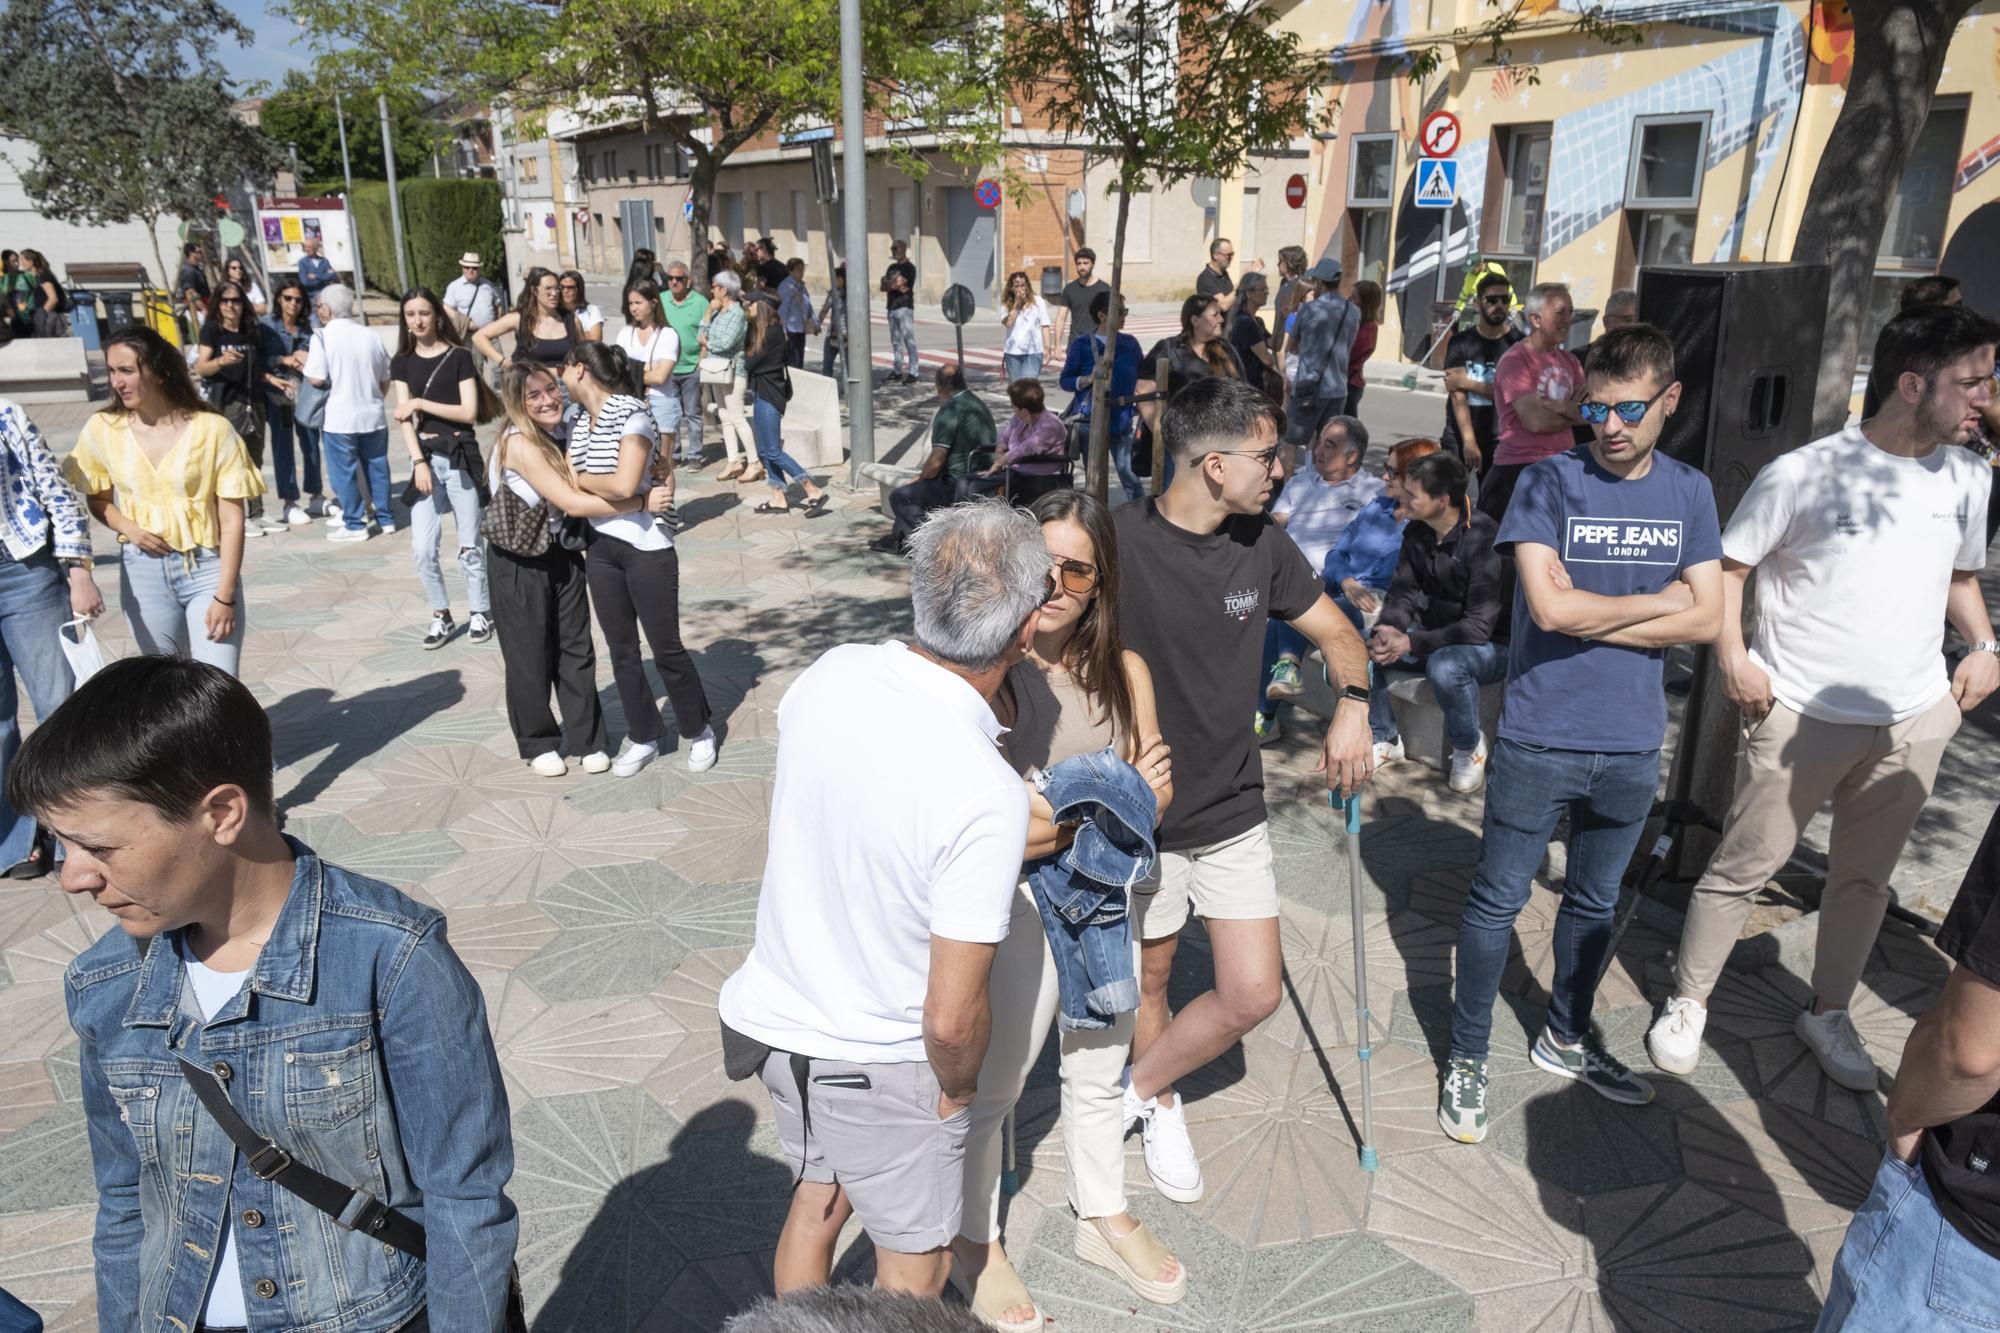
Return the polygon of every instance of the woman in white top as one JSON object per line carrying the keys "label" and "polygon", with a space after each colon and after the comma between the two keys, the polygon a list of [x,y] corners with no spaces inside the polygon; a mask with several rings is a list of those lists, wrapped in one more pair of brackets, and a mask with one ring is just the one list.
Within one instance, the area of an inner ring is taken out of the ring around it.
{"label": "woman in white top", "polygon": [[1039,378],[1045,359],[1045,331],[1051,324],[1050,314],[1044,301],[1034,291],[1025,271],[1016,271],[1009,276],[1003,300],[1002,320],[1007,332],[1003,349],[1003,361],[1008,382]]}
{"label": "woman in white top", "polygon": [[250,273],[242,259],[233,257],[226,260],[223,267],[222,281],[236,283],[244,290],[254,314],[260,318],[270,313],[267,296]]}
{"label": "woman in white top", "polygon": [[[561,541],[563,515],[592,518],[632,513],[649,503],[664,509],[672,495],[656,486],[646,496],[610,501],[579,490],[565,453],[552,435],[561,425],[564,402],[555,373],[529,361],[514,361],[502,371],[500,393],[507,420],[495,444],[489,480],[499,506],[503,487],[531,511],[525,523],[489,532],[489,578],[505,675],[506,706],[519,753],[537,774],[558,778],[568,771],[562,750],[581,755],[584,772],[603,773],[611,767],[597,690],[584,555]],[[564,720],[560,728],[548,702],[553,688]]]}
{"label": "woman in white top", "polygon": [[641,370],[641,377],[663,452],[674,453],[673,441],[678,433],[681,411],[679,394],[671,382],[680,353],[680,340],[675,330],[667,324],[658,287],[649,279],[640,279],[628,286],[625,297],[626,325],[619,333],[615,342]]}
{"label": "woman in white top", "polygon": [[567,270],[560,275],[559,290],[563,310],[573,318],[584,341],[602,341],[604,318],[600,308],[589,302],[586,295],[583,275],[578,270]]}
{"label": "woman in white top", "polygon": [[[669,523],[650,512],[591,518],[592,534],[587,548],[586,580],[612,660],[614,676],[628,724],[629,745],[613,766],[618,776],[634,776],[657,756],[665,728],[641,659],[641,627],[674,707],[678,731],[689,740],[689,770],[699,772],[714,766],[717,746],[701,681],[680,638],[678,619],[678,563]],[[582,414],[571,425],[569,460],[581,490],[616,501],[644,493],[658,466],[669,498],[674,486],[670,453],[663,455],[649,409],[640,397],[637,368],[622,347],[587,342],[572,349],[561,373],[562,383]]]}

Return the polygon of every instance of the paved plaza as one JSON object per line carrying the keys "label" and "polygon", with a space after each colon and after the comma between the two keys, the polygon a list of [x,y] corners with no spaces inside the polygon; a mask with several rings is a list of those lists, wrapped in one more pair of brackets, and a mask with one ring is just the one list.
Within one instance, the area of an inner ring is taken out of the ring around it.
{"label": "paved plaza", "polygon": [[[243,583],[248,635],[241,673],[272,715],[286,828],[327,857],[444,909],[453,943],[483,985],[513,1108],[523,1283],[537,1330],[711,1330],[766,1289],[792,1171],[776,1149],[762,1088],[724,1080],[715,1012],[717,989],[750,945],[766,840],[812,834],[768,825],[779,698],[798,673],[834,644],[907,633],[903,564],[864,547],[885,529],[874,491],[833,486],[834,509],[819,520],[753,515],[754,493],[695,474],[681,484],[682,624],[725,738],[714,770],[690,776],[683,741],[637,777],[537,777],[517,758],[504,713],[498,646],[419,646],[428,614],[403,533],[356,546],[329,546],[319,526],[250,543]],[[1193,1279],[1181,1306],[1152,1308],[1071,1254],[1052,1050],[1032,1077],[1017,1114],[1020,1187],[1007,1212],[1008,1248],[1058,1330],[1573,1329],[1768,1330],[1811,1327],[1841,1235],[1880,1158],[1884,1099],[1837,1089],[1793,1037],[1810,917],[1746,943],[1714,999],[1704,1062],[1688,1081],[1660,1075],[1656,1104],[1626,1109],[1538,1072],[1526,1057],[1547,997],[1556,895],[1541,885],[1521,920],[1494,1035],[1491,1136],[1480,1148],[1449,1143],[1435,1124],[1436,1065],[1445,1048],[1455,930],[1478,846],[1479,803],[1410,764],[1387,769],[1365,800],[1363,884],[1349,884],[1342,836],[1310,777],[1316,731],[1303,719],[1264,755],[1284,913],[1285,1001],[1275,1018],[1185,1088],[1209,1193],[1187,1208],[1152,1193],[1134,1135],[1127,1144],[1133,1207],[1179,1253]],[[95,1328],[90,1249],[94,1194],[61,970],[113,921],[45,880],[0,887],[0,1282],[63,1330]],[[1989,707],[1962,731],[1900,881],[1946,903],[1985,823],[1996,747]],[[1887,1071],[1947,969],[1925,940],[1893,924],[1878,945],[1853,1017]],[[1610,1048],[1649,1074],[1640,1039],[1666,986],[1676,920],[1649,911],[1625,938],[1597,1010]],[[1357,1166],[1359,1091],[1350,894],[1363,897],[1380,1170]],[[923,394],[885,394],[884,442],[921,430]],[[1197,931],[1182,953],[1181,999],[1205,989],[1207,952]],[[1438,403],[1383,389],[1376,410],[1435,420]],[[869,1247],[857,1230],[844,1246],[843,1277],[867,1280]],[[129,652],[108,570],[107,644]],[[623,725],[600,643],[599,680],[614,737]]]}

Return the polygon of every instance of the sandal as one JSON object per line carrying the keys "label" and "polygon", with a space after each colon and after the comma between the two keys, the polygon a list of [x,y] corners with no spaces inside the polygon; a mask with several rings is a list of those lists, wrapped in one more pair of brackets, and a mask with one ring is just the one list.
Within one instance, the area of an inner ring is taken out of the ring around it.
{"label": "sandal", "polygon": [[[955,1252],[951,1261],[950,1280],[981,1324],[1000,1333],[1042,1333],[1047,1319],[1008,1260],[987,1264],[974,1279],[968,1279]],[[1035,1312],[1030,1320],[1004,1321],[1001,1313],[1018,1306],[1030,1306]]]}
{"label": "sandal", "polygon": [[820,495],[807,499],[801,508],[803,515],[807,517],[816,517],[825,512],[830,499],[823,491]]}
{"label": "sandal", "polygon": [[1103,1219],[1078,1219],[1074,1250],[1077,1257],[1110,1270],[1119,1276],[1134,1293],[1155,1304],[1172,1304],[1180,1301],[1187,1291],[1187,1271],[1184,1263],[1174,1281],[1162,1282],[1153,1277],[1165,1260],[1175,1258],[1142,1222],[1120,1237],[1111,1237]]}
{"label": "sandal", "polygon": [[793,511],[790,505],[776,505],[767,501],[755,505],[752,512],[760,514],[786,514]]}
{"label": "sandal", "polygon": [[742,464],[738,462],[732,462],[727,467],[717,474],[717,480],[722,481],[736,480],[741,476],[743,468]]}
{"label": "sandal", "polygon": [[764,483],[766,474],[763,468],[759,467],[752,471],[747,471],[737,479],[740,484]]}

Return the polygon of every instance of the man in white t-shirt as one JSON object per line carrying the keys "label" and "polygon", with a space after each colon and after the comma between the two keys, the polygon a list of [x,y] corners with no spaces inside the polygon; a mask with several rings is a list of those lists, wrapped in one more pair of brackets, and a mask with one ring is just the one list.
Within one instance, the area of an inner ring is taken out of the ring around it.
{"label": "man in white t-shirt", "polygon": [[[336,282],[319,292],[315,312],[321,326],[311,341],[303,377],[328,390],[322,436],[327,473],[338,498],[340,512],[328,519],[335,529],[327,535],[332,542],[364,542],[383,528],[394,528],[390,481],[385,394],[390,375],[390,357],[379,336],[353,319],[356,300],[353,289]],[[379,523],[369,523],[368,510],[372,506]],[[364,501],[361,488],[365,477],[367,493]]]}
{"label": "man in white t-shirt", "polygon": [[[1795,1025],[1830,1080],[1853,1091],[1874,1091],[1878,1072],[1846,1012],[1888,903],[1888,881],[1962,717],[2000,684],[2000,652],[1977,577],[1985,562],[1989,466],[1964,445],[1990,402],[1999,325],[1962,307],[1929,307],[1901,315],[1885,327],[1875,346],[1875,375],[1888,392],[1879,413],[1865,423],[1784,455],[1761,471],[1723,534],[1726,601],[1717,651],[1727,697],[1742,708],[1747,737],[1721,844],[1693,894],[1678,955],[1675,990],[1647,1037],[1653,1063],[1680,1075],[1695,1069],[1708,998],[1750,911],[1752,896],[1789,858],[1804,826],[1830,797],[1834,814],[1813,973],[1814,1000]],[[1942,627],[1945,619],[1972,648],[1950,675],[1942,668]],[[1755,634],[1747,649],[1740,632],[1743,588],[1752,569],[1757,572]]]}
{"label": "man in white t-shirt", "polygon": [[[1290,536],[1315,571],[1322,569],[1327,555],[1360,510],[1384,493],[1382,479],[1361,472],[1368,441],[1368,430],[1357,418],[1342,415],[1329,418],[1314,442],[1307,467],[1297,470],[1285,485],[1271,512],[1274,520]],[[1273,620],[1267,633],[1265,680],[1268,711],[1260,711],[1258,727],[1260,742],[1267,727],[1275,739],[1277,703],[1303,693],[1302,659],[1311,646],[1284,622]]]}
{"label": "man in white t-shirt", "polygon": [[877,1285],[924,1295],[941,1291],[960,1222],[964,1153],[975,1082],[990,1035],[988,980],[996,946],[1005,936],[1029,827],[1027,791],[997,750],[1001,727],[988,704],[1010,666],[1025,657],[1052,586],[1050,558],[1035,519],[995,500],[939,509],[910,538],[914,642],[839,646],[824,655],[789,688],[779,707],[780,744],[754,947],[718,997],[731,1077],[760,1073],[773,1101],[780,1147],[801,1173],[777,1250],[775,1285],[779,1294],[827,1282],[840,1229],[852,1212],[876,1244]]}

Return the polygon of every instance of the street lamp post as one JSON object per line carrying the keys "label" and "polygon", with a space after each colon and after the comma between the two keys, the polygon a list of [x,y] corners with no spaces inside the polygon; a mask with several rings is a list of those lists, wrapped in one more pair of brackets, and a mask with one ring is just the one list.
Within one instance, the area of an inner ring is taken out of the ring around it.
{"label": "street lamp post", "polygon": [[389,196],[399,293],[410,289],[400,206],[394,151],[391,137],[390,116],[385,94],[378,94],[378,107],[381,123],[382,142]]}
{"label": "street lamp post", "polygon": [[874,461],[872,397],[872,364],[864,106],[862,78],[862,44],[859,0],[839,0],[844,168],[842,190],[848,273],[846,292],[846,340],[850,442],[850,485],[859,487],[863,465]]}
{"label": "street lamp post", "polygon": [[367,322],[365,304],[361,298],[365,285],[358,222],[355,211],[353,185],[341,94],[337,89],[335,93],[337,123],[342,160],[350,247],[353,258],[356,300],[356,315],[364,326]]}

